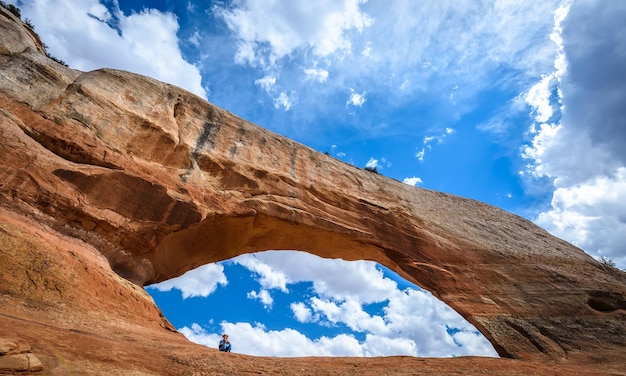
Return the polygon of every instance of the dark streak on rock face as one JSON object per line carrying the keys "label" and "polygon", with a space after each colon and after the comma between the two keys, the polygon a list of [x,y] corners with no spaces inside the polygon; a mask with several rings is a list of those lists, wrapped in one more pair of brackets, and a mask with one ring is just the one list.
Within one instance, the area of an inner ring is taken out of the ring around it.
{"label": "dark streak on rock face", "polygon": [[219,132],[221,127],[221,123],[220,121],[222,117],[220,113],[216,110],[209,106],[209,110],[207,114],[207,120],[204,124],[202,132],[197,138],[195,147],[192,153],[192,158],[196,160],[200,151],[204,149],[207,145],[211,150],[214,146],[214,140],[216,136]]}

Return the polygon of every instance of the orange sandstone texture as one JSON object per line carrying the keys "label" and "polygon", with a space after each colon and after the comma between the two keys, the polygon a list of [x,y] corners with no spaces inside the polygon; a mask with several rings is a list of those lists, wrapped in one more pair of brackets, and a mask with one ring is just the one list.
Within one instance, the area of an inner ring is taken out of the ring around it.
{"label": "orange sandstone texture", "polygon": [[[626,369],[626,273],[605,268],[576,247],[553,236],[524,219],[477,201],[413,187],[351,166],[254,125],[179,88],[143,76],[107,69],[83,73],[60,65],[46,57],[37,35],[0,7],[0,373],[24,371],[51,374],[78,373],[127,374],[221,374],[231,372],[297,374],[588,374],[619,373]],[[442,360],[399,357],[368,359],[336,358],[276,359],[222,353],[187,342],[162,316],[142,286],[172,278],[200,265],[267,249],[301,250],[324,257],[375,260],[430,291],[470,321],[489,339],[503,359],[463,358]]]}

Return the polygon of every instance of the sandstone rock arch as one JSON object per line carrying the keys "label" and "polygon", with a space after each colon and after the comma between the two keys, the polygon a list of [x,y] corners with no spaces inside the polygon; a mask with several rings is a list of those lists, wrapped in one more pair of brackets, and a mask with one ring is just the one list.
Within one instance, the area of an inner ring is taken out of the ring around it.
{"label": "sandstone rock arch", "polygon": [[167,280],[200,265],[266,249],[290,249],[349,260],[365,259],[381,263],[431,292],[477,327],[491,342],[501,356],[525,359],[563,359],[586,354],[620,353],[626,345],[626,279],[623,273],[608,271],[581,250],[553,236],[524,219],[483,203],[433,191],[415,188],[347,164],[254,125],[183,90],[146,77],[108,69],[84,73],[64,67],[46,58],[37,39],[2,9],[2,43],[0,59],[0,177],[0,202],[2,207],[50,226],[60,233],[87,242],[104,255],[118,274],[139,285]]}

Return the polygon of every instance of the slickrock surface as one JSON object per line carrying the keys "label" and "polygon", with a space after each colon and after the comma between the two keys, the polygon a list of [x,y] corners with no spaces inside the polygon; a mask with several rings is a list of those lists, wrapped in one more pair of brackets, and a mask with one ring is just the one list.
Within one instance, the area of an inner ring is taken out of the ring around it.
{"label": "slickrock surface", "polygon": [[[417,188],[353,167],[240,119],[179,88],[139,75],[107,69],[84,73],[62,66],[46,57],[39,38],[11,14],[0,7],[0,373],[24,372],[40,374],[201,375],[236,373],[321,375],[448,374],[626,374],[626,273],[604,267],[583,252],[517,216],[476,201]],[[203,264],[267,249],[301,250],[326,257],[377,261],[431,292],[473,323],[492,343],[503,359],[478,358],[426,359],[406,357],[370,358],[266,358],[223,353],[190,343],[169,325],[142,286],[172,278]]]}

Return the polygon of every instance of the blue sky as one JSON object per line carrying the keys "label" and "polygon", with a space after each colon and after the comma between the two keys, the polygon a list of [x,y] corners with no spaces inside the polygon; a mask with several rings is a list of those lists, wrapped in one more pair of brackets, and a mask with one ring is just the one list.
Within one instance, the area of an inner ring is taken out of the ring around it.
{"label": "blue sky", "polygon": [[[626,269],[626,37],[626,2],[619,0],[539,0],[535,1],[409,0],[297,0],[183,1],[13,0],[22,10],[22,17],[30,20],[53,56],[84,72],[106,66],[144,74],[184,88],[256,124],[359,167],[376,167],[381,174],[408,184],[480,200],[532,220],[555,235],[576,244],[594,257],[607,257]],[[169,319],[191,340],[216,348],[221,332],[229,332],[235,352],[271,356],[340,355],[370,356],[404,354],[422,356],[495,355],[491,346],[467,323],[432,296],[373,263],[326,260],[296,252],[269,251],[203,267],[148,289]]]}

